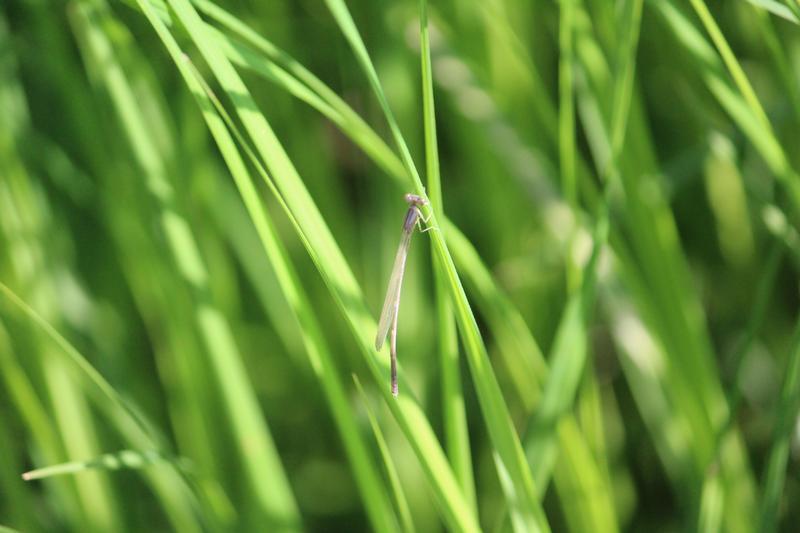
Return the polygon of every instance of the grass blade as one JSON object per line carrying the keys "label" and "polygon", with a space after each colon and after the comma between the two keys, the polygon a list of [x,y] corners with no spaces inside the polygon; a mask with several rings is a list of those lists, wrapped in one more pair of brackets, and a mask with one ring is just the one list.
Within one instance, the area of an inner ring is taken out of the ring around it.
{"label": "grass blade", "polygon": [[366,411],[370,426],[374,435],[383,464],[391,491],[396,512],[400,519],[402,530],[408,533],[413,533],[415,529],[410,509],[401,484],[399,476],[387,444],[379,425],[377,419],[370,406],[367,396],[356,375],[354,374],[353,379]]}
{"label": "grass blade", "polygon": [[[468,502],[473,508],[477,507],[472,466],[472,457],[459,366],[457,332],[440,259],[433,253],[434,260],[434,273],[436,308],[436,321],[438,328],[442,394],[442,406],[446,447],[451,464]],[[431,60],[430,39],[426,0],[419,1],[420,22],[420,48],[426,171],[429,197],[432,209],[440,219],[444,218],[443,203],[439,163]]]}
{"label": "grass blade", "polygon": [[759,7],[777,16],[796,24],[800,24],[800,19],[797,14],[791,3],[787,5],[775,0],[745,0],[755,6]]}
{"label": "grass blade", "polygon": [[594,239],[594,245],[591,257],[584,270],[585,276],[582,289],[574,293],[567,304],[557,331],[550,359],[550,369],[540,402],[531,420],[525,439],[526,454],[534,468],[534,477],[538,480],[545,480],[556,459],[556,429],[565,413],[571,410],[586,363],[588,353],[586,325],[594,302],[596,281],[596,270],[601,251],[607,241],[608,227],[605,223],[599,227]]}
{"label": "grass blade", "polygon": [[798,322],[792,342],[777,412],[777,419],[766,469],[763,493],[760,508],[761,513],[760,522],[760,530],[766,532],[776,531],[779,515],[778,511],[784,490],[783,489],[786,477],[786,468],[788,463],[792,433],[800,413],[800,322]]}
{"label": "grass blade", "polygon": [[103,470],[138,469],[145,468],[151,465],[164,462],[172,464],[177,469],[181,469],[180,460],[167,457],[156,451],[123,450],[119,452],[104,454],[96,458],[84,461],[73,461],[50,466],[29,471],[22,474],[22,478],[27,481],[42,479],[54,476],[70,474],[75,474],[82,471],[96,469]]}

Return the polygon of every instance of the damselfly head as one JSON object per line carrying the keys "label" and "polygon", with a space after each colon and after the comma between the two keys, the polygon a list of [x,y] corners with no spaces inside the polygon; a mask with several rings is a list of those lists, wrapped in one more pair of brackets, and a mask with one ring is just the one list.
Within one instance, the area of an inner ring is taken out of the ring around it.
{"label": "damselfly head", "polygon": [[424,198],[420,196],[415,194],[408,193],[404,195],[404,199],[408,204],[418,206],[425,206],[428,202]]}

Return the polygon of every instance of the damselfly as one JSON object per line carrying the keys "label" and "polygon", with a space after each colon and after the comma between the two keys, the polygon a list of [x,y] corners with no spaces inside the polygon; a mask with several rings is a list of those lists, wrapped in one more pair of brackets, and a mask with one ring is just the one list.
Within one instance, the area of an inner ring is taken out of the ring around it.
{"label": "damselfly", "polygon": [[394,396],[398,395],[396,340],[401,289],[407,256],[413,232],[418,225],[423,232],[420,221],[427,223],[428,219],[423,216],[420,207],[426,205],[427,201],[420,196],[413,194],[407,194],[403,197],[409,205],[402,228],[402,235],[391,274],[378,326],[375,344],[377,351],[382,348],[388,332],[390,337],[391,377],[391,391]]}

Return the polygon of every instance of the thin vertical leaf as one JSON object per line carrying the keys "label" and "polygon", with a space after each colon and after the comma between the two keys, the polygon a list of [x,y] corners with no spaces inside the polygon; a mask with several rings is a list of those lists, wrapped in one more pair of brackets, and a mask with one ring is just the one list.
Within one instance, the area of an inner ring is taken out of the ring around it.
{"label": "thin vertical leaf", "polygon": [[780,505],[783,495],[792,434],[800,413],[800,321],[798,321],[792,341],[791,348],[784,375],[784,379],[777,411],[777,421],[775,427],[765,475],[762,500],[760,506],[760,531],[771,532],[777,529]]}
{"label": "thin vertical leaf", "polygon": [[[469,435],[460,375],[457,332],[443,272],[439,257],[433,253],[436,308],[442,388],[442,408],[446,448],[452,466],[468,502],[473,508],[477,507],[473,477]],[[444,218],[443,203],[439,162],[431,61],[430,38],[426,0],[420,0],[419,6],[420,20],[420,51],[422,78],[423,115],[428,193],[432,209],[440,219]]]}

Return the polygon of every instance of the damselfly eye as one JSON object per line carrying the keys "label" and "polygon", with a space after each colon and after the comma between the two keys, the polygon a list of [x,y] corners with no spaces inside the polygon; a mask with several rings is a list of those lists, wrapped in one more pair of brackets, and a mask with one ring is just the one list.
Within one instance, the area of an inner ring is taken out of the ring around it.
{"label": "damselfly eye", "polygon": [[425,205],[429,202],[420,196],[415,194],[408,193],[404,195],[404,199],[408,204],[420,206]]}

